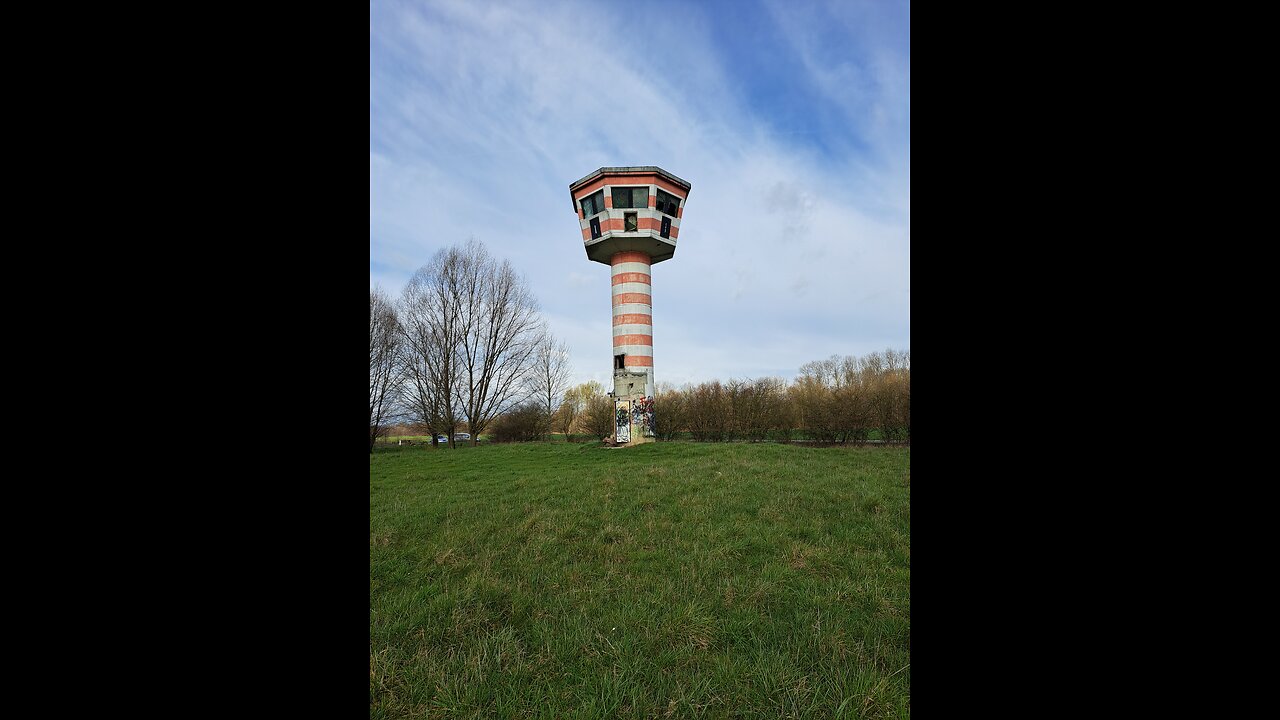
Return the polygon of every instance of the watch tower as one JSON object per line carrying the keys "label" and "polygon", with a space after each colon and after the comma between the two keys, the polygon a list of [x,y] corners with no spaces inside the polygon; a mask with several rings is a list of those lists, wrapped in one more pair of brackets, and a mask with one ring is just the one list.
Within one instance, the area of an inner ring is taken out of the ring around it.
{"label": "watch tower", "polygon": [[653,441],[655,413],[653,404],[654,370],[651,266],[673,258],[685,202],[691,189],[691,184],[655,166],[603,167],[569,185],[588,259],[611,266],[613,378],[612,394],[615,406],[615,442],[626,446]]}

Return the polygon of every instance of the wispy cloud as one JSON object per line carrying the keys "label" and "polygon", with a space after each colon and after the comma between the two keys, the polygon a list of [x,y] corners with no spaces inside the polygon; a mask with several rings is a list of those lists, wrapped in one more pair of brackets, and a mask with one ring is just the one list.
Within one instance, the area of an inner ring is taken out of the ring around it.
{"label": "wispy cloud", "polygon": [[[909,46],[906,38],[878,35],[886,28],[906,30],[906,8],[870,6],[787,4],[785,13],[757,7],[760,22],[775,22],[785,43],[755,50],[791,58],[819,99],[821,143],[776,133],[771,108],[751,103],[721,42],[713,39],[713,6],[685,2],[645,6],[641,23],[624,3],[487,3],[431,1],[425,4],[374,3],[371,14],[370,137],[370,279],[394,293],[437,249],[474,237],[524,270],[556,334],[568,340],[580,379],[607,379],[610,353],[608,268],[585,259],[567,184],[603,165],[658,165],[693,183],[675,259],[654,267],[656,375],[663,382],[772,374],[833,353],[859,354],[886,347],[909,347]],[[820,36],[805,28],[806,21],[823,22]]]}

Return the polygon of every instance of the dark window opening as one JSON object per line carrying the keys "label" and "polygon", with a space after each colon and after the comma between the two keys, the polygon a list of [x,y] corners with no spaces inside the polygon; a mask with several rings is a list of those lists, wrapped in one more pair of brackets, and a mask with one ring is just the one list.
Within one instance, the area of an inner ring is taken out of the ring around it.
{"label": "dark window opening", "polygon": [[634,232],[638,230],[638,226],[637,213],[633,212],[624,213],[624,231],[629,232]]}
{"label": "dark window opening", "polygon": [[590,226],[591,234],[592,239],[597,239],[601,237],[601,231],[600,222],[598,217],[592,217],[589,222]]}
{"label": "dark window opening", "polygon": [[621,354],[616,354],[614,357],[614,370],[620,370],[624,369],[624,365],[625,353]]}
{"label": "dark window opening", "polygon": [[673,216],[677,215],[680,199],[673,195],[667,193],[659,189],[656,196],[656,209],[665,214]]}
{"label": "dark window opening", "polygon": [[589,217],[604,211],[604,197],[603,190],[599,190],[591,195],[584,198],[581,201],[584,217]]}
{"label": "dark window opening", "polygon": [[660,236],[664,238],[670,238],[671,217],[663,216],[661,221]]}
{"label": "dark window opening", "polygon": [[613,187],[611,191],[612,193],[612,204],[613,208],[648,208],[648,187]]}

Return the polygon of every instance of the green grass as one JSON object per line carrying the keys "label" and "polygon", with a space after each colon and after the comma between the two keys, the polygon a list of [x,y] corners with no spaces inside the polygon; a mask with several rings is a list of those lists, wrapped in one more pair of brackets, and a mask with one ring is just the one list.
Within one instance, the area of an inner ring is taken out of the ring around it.
{"label": "green grass", "polygon": [[483,446],[462,453],[420,447],[380,448],[370,457],[370,718],[418,717],[622,718],[695,717],[897,718],[910,716],[910,448],[810,448],[784,445],[658,443],[620,450],[558,442]]}

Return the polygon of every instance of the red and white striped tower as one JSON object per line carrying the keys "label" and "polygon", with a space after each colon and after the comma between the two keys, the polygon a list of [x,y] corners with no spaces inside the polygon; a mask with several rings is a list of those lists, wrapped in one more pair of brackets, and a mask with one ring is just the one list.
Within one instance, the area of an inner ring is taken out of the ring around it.
{"label": "red and white striped tower", "polygon": [[604,167],[569,185],[589,260],[611,265],[614,398],[617,422],[615,442],[629,445],[652,441],[654,416],[653,395],[654,381],[651,265],[673,258],[684,204],[692,185],[654,165],[629,167]]}
{"label": "red and white striped tower", "polygon": [[[612,289],[613,355],[623,355],[625,369],[631,372],[647,372],[651,377],[653,365],[651,263],[649,254],[636,251],[616,252],[610,259]],[[646,395],[651,395],[650,389],[646,388]]]}

